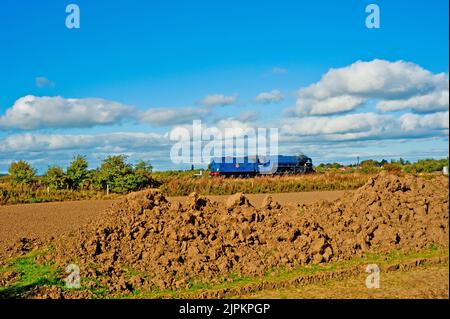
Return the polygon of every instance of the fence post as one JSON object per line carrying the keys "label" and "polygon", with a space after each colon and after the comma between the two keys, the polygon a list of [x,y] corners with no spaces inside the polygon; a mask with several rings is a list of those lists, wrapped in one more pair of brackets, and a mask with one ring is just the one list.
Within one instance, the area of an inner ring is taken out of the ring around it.
{"label": "fence post", "polygon": [[107,183],[107,196],[109,196],[109,185]]}

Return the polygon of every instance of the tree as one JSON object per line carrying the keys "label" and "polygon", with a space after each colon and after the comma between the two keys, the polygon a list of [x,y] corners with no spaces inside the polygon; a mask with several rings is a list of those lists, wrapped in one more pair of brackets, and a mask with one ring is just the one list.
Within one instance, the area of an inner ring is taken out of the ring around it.
{"label": "tree", "polygon": [[88,175],[88,163],[85,156],[80,155],[76,155],[68,167],[66,172],[70,187],[73,189],[78,189],[83,186],[83,184]]}
{"label": "tree", "polygon": [[94,184],[96,188],[105,190],[109,184],[111,191],[117,191],[116,183],[123,184],[118,179],[122,177],[133,172],[133,168],[132,165],[126,163],[127,156],[123,155],[118,155],[114,156],[109,156],[105,159],[103,161],[100,167],[96,171],[94,175]]}
{"label": "tree", "polygon": [[36,171],[29,163],[25,161],[20,160],[17,162],[12,162],[10,166],[8,171],[10,178],[11,184],[16,185],[31,185],[34,180],[36,175]]}
{"label": "tree", "polygon": [[123,155],[119,155],[115,156],[109,156],[104,160],[99,168],[95,171],[93,179],[94,185],[97,189],[105,190],[109,186],[110,191],[117,193],[125,193],[138,190],[149,186],[153,186],[155,183],[151,176],[152,168],[151,164],[146,162],[142,161],[133,166],[126,162],[127,157]]}
{"label": "tree", "polygon": [[361,162],[360,167],[361,171],[365,173],[372,173],[376,172],[380,170],[379,164],[377,161],[373,160],[369,159],[371,160],[365,160]]}
{"label": "tree", "polygon": [[385,170],[392,173],[400,173],[402,170],[402,166],[400,164],[396,163],[385,163],[383,166],[384,170]]}
{"label": "tree", "polygon": [[56,165],[54,166],[49,167],[44,175],[44,179],[45,183],[49,188],[54,189],[63,189],[67,184],[67,177],[63,170],[63,169]]}
{"label": "tree", "polygon": [[141,161],[134,166],[134,169],[137,174],[138,172],[147,174],[151,174],[153,169],[153,167],[149,162]]}
{"label": "tree", "polygon": [[336,170],[344,166],[339,163],[333,162],[335,163],[323,163],[319,164],[316,168],[320,171]]}
{"label": "tree", "polygon": [[388,161],[384,159],[383,159],[379,162],[379,166],[385,166],[385,164],[388,164]]}
{"label": "tree", "polygon": [[364,168],[371,168],[376,167],[378,166],[378,162],[374,160],[369,159],[371,160],[365,160],[361,162],[360,166]]}
{"label": "tree", "polygon": [[413,164],[412,165],[413,170],[417,172],[418,173],[427,173],[439,171],[442,171],[443,167],[446,166],[448,167],[449,163],[448,158],[446,159],[436,160],[432,159],[428,159],[420,160]]}

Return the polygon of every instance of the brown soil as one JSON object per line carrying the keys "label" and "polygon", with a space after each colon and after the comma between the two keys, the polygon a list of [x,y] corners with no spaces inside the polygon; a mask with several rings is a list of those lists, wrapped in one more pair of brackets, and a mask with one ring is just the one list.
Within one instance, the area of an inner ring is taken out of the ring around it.
{"label": "brown soil", "polygon": [[400,271],[381,273],[380,278],[380,288],[376,289],[368,289],[365,285],[365,281],[367,274],[363,272],[359,275],[354,277],[339,281],[333,280],[305,285],[259,291],[255,293],[238,295],[234,298],[243,298],[248,299],[252,298],[275,299],[300,299],[304,298],[311,299],[327,299],[336,298],[343,299],[372,298],[395,299],[413,298],[426,299],[449,299],[449,266],[446,262],[445,264],[427,266],[405,271]]}
{"label": "brown soil", "polygon": [[[271,196],[279,203],[283,205],[296,204],[309,204],[321,200],[326,200],[331,201],[336,199],[342,196],[347,192],[344,191],[316,191],[312,192],[303,192],[285,193],[269,194]],[[267,196],[268,194],[246,194],[246,196],[252,205],[256,207],[260,207],[263,201]],[[212,201],[225,203],[229,196],[227,195],[209,195],[205,197]],[[174,197],[169,197],[169,201],[175,203],[180,203],[184,205],[189,197],[186,196],[178,196]]]}
{"label": "brown soil", "polygon": [[19,247],[29,245],[30,240],[26,238],[32,238],[34,242],[39,241],[45,241],[69,231],[74,230],[85,224],[95,217],[111,205],[115,201],[111,200],[91,200],[87,201],[79,201],[44,203],[4,206],[0,206],[0,259],[4,256],[9,248],[14,244],[13,253],[20,250],[27,251],[27,246],[22,249]]}
{"label": "brown soil", "polygon": [[[269,196],[264,199],[260,208],[254,207],[243,194],[231,195],[226,203],[212,201],[192,193],[185,204],[178,203],[172,204],[157,190],[149,190],[131,194],[122,202],[117,203],[85,227],[55,239],[56,251],[47,257],[63,266],[71,262],[78,263],[85,277],[97,277],[114,292],[123,292],[137,288],[186,288],[194,281],[211,283],[220,282],[232,274],[247,276],[261,276],[271,269],[283,268],[288,270],[302,265],[313,264],[352,258],[368,251],[381,251],[422,249],[432,244],[448,247],[448,179],[442,176],[429,180],[417,177],[381,174],[366,183],[363,187],[332,202],[326,201],[310,204],[294,205],[279,205]],[[126,273],[129,269],[142,274],[131,277]]]}
{"label": "brown soil", "polygon": [[[52,238],[60,235],[69,231],[75,230],[84,225],[101,214],[104,210],[111,206],[117,200],[86,200],[84,201],[73,201],[46,203],[13,205],[9,206],[0,206],[0,260],[2,256],[23,253],[31,249],[30,242],[45,242]],[[299,204],[304,204],[313,202],[321,199],[328,200],[333,200],[343,195],[344,191],[321,191],[319,192],[309,192],[289,193],[271,194],[276,200],[282,204],[292,203]],[[259,206],[266,195],[262,194],[248,195],[250,202],[255,206]],[[169,202],[186,204],[187,196],[180,197],[169,197]],[[229,196],[225,195],[219,196],[206,196],[212,200],[225,203]]]}
{"label": "brown soil", "polygon": [[34,287],[23,296],[24,299],[90,299],[96,296],[95,294],[89,291],[85,290],[73,290],[65,291],[55,285],[50,286],[38,286]]}
{"label": "brown soil", "polygon": [[[294,298],[323,298],[323,295],[333,296],[332,298],[339,298],[338,291],[334,291],[330,286],[334,286],[338,287],[344,285],[347,281],[355,284],[358,280],[359,287],[351,286],[348,291],[339,291],[343,293],[342,298],[358,290],[362,292],[369,290],[365,285],[365,280],[368,274],[364,271],[367,265],[362,264],[344,267],[335,266],[336,268],[332,270],[320,270],[320,266],[326,266],[322,264],[316,267],[316,272],[309,274],[298,274],[284,279],[272,281],[270,275],[261,280],[253,280],[252,282],[232,287],[213,289],[207,289],[192,291],[182,292],[177,295],[177,298],[200,299],[247,298],[253,295],[261,297],[267,294],[269,298],[275,298],[278,292],[282,291],[295,293],[296,292],[310,290],[311,293],[303,297],[298,294]],[[386,285],[387,276],[393,277],[392,273],[399,277],[412,272],[428,267],[447,267],[447,276],[448,274],[448,256],[440,256],[442,257],[422,258],[411,259],[396,263],[385,264],[380,267],[380,276],[382,288],[390,287],[398,290],[411,288],[404,282],[391,280],[390,285]],[[448,284],[446,285],[440,285],[439,290],[443,293],[448,293]],[[172,298],[171,295],[162,295],[161,298]],[[437,284],[436,278],[430,282],[429,288],[432,283]],[[317,289],[321,289],[326,291],[321,295]],[[279,295],[279,299],[285,297],[285,295]],[[391,286],[397,282],[398,286]],[[332,290],[327,292],[327,287]],[[365,297],[370,298],[370,293]]]}
{"label": "brown soil", "polygon": [[[289,298],[294,299],[309,298],[338,298],[342,299],[371,298],[430,298],[437,299],[448,298],[449,294],[448,277],[449,279],[448,256],[443,257],[425,258],[414,259],[396,264],[388,264],[381,267],[380,272],[380,289],[368,289],[365,285],[366,276],[365,265],[359,265],[347,268],[328,271],[307,275],[300,275],[288,279],[273,281],[268,280],[258,281],[248,284],[236,286],[231,288],[207,289],[192,291],[181,292],[175,296],[182,299],[237,298],[243,299],[260,298]],[[83,299],[96,297],[90,290],[64,290],[60,287],[54,286],[37,286],[24,294],[22,298],[41,299]],[[0,273],[7,280],[6,285],[10,284],[21,275],[14,272]],[[161,295],[157,298],[174,298],[173,294]]]}

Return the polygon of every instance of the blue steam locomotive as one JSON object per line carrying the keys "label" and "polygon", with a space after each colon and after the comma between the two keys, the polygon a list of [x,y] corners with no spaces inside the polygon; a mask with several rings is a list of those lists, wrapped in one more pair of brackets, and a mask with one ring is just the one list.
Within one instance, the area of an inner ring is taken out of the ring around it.
{"label": "blue steam locomotive", "polygon": [[314,172],[314,170],[311,158],[308,157],[302,154],[297,156],[286,156],[282,155],[261,157],[257,156],[251,157],[243,157],[239,158],[235,157],[224,157],[212,160],[209,166],[211,176],[240,177],[250,177],[260,175],[304,174]]}

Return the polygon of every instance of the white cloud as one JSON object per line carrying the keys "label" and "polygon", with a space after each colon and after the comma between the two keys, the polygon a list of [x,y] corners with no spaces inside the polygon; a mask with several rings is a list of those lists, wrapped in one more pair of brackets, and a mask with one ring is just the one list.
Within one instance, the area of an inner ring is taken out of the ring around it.
{"label": "white cloud", "polygon": [[406,99],[394,100],[390,100],[382,101],[377,104],[377,108],[381,111],[385,112],[402,110],[405,109],[410,109],[416,112],[421,113],[434,112],[448,110],[449,108],[449,93],[448,89],[436,90],[431,92],[427,94],[414,96]]}
{"label": "white cloud", "polygon": [[72,98],[67,99],[59,96],[55,97],[38,97],[30,95],[18,99],[11,108],[7,109],[5,115],[0,117],[0,128],[36,129],[43,128],[82,128],[91,127],[97,125],[110,125],[120,122],[125,118],[129,118],[133,113],[135,109],[133,107],[124,105],[116,102],[95,98],[76,99]]}
{"label": "white cloud", "polygon": [[23,152],[42,152],[66,150],[78,150],[103,151],[124,151],[141,150],[161,146],[168,145],[168,140],[164,135],[153,133],[141,133],[117,132],[108,134],[86,135],[54,134],[34,134],[30,133],[10,135],[1,140],[0,149],[0,153]]}
{"label": "white cloud", "polygon": [[[223,137],[226,131],[231,134],[235,133],[239,136],[248,129],[252,129],[254,126],[250,123],[238,118],[230,117],[228,118],[222,118],[215,121],[214,125],[210,126],[206,123],[202,122],[199,128],[202,132],[208,132],[208,134],[212,132],[219,132]],[[168,135],[171,136],[181,136],[185,132],[189,132],[189,137],[185,138],[188,139],[192,136],[193,132],[193,123],[175,126],[171,129]]]}
{"label": "white cloud", "polygon": [[44,88],[46,87],[51,88],[55,87],[55,83],[47,78],[42,76],[40,77],[36,77],[35,79],[35,83],[38,88]]}
{"label": "white cloud", "polygon": [[221,131],[225,132],[226,129],[230,130],[230,132],[234,130],[240,131],[241,130],[245,130],[253,128],[253,125],[247,122],[242,121],[238,119],[232,118],[227,118],[225,119],[219,120],[216,124],[216,125]]}
{"label": "white cloud", "polygon": [[399,118],[390,115],[371,113],[349,114],[340,116],[328,117],[312,117],[294,118],[286,119],[281,129],[283,141],[295,141],[298,143],[306,140],[318,142],[335,141],[371,140],[376,139],[380,140],[393,139],[433,137],[443,137],[448,136],[448,126],[449,128],[448,112],[442,112],[440,113],[421,115],[408,113]]}
{"label": "white cloud", "polygon": [[422,129],[440,130],[449,129],[449,111],[445,112],[439,112],[422,116],[415,114],[409,113],[405,114],[400,117],[401,128],[406,131],[414,131]]}
{"label": "white cloud", "polygon": [[[307,155],[314,155],[309,153],[310,149],[328,154],[330,158],[336,158],[335,150],[341,150],[340,154],[347,154],[348,149],[361,148],[357,151],[361,154],[368,148],[369,143],[377,143],[381,149],[391,152],[396,151],[388,141],[396,141],[405,140],[418,141],[429,138],[442,140],[448,138],[449,118],[449,112],[443,112],[425,115],[409,113],[405,114],[399,118],[389,114],[364,113],[322,117],[317,116],[301,118],[290,118],[278,123],[274,122],[269,127],[280,127],[279,149],[282,153],[291,154],[305,149]],[[175,168],[169,157],[170,150],[174,142],[169,140],[169,134],[164,134],[148,132],[116,132],[97,134],[47,134],[33,133],[15,134],[0,138],[0,169],[5,170],[10,161],[21,159],[30,160],[42,169],[50,164],[57,163],[65,166],[75,154],[87,154],[89,161],[97,165],[99,160],[111,154],[126,154],[135,160],[148,159],[162,167]],[[247,123],[234,118],[225,118],[216,123],[215,130],[223,134],[227,131],[240,139],[258,125],[254,123]],[[187,129],[191,135],[192,125],[181,125],[174,128],[172,132]],[[431,150],[425,149],[420,149],[421,157]],[[205,125],[202,129],[211,129]]]}
{"label": "white cloud", "polygon": [[296,107],[296,114],[301,116],[312,115],[324,115],[341,113],[350,111],[362,105],[366,101],[362,98],[349,95],[339,95],[341,96],[330,97],[325,99],[303,98],[297,100]]}
{"label": "white cloud", "polygon": [[273,90],[270,92],[263,92],[257,95],[255,99],[258,102],[266,104],[272,103],[276,103],[282,101],[284,98],[282,94],[279,90]]}
{"label": "white cloud", "polygon": [[166,135],[154,133],[115,132],[106,134],[83,134],[79,135],[73,134],[36,134],[28,133],[11,135],[4,138],[0,138],[0,172],[6,172],[11,161],[16,161],[20,159],[29,161],[38,168],[42,174],[49,165],[57,164],[65,167],[73,157],[74,154],[81,154],[86,155],[92,168],[100,164],[100,161],[110,155],[123,154],[130,157],[130,161],[135,162],[141,160],[147,160],[159,167],[170,167],[170,160],[169,156],[171,144]]}
{"label": "white cloud", "polygon": [[237,95],[230,96],[226,96],[223,94],[214,94],[204,97],[200,102],[200,104],[206,106],[223,106],[230,105],[235,103],[237,99]]}
{"label": "white cloud", "polygon": [[145,123],[150,123],[158,126],[173,125],[183,124],[191,122],[194,120],[200,120],[205,118],[210,113],[210,109],[194,108],[153,108],[145,111],[141,113],[140,118],[140,122]]}
{"label": "white cloud", "polygon": [[381,116],[374,113],[363,113],[361,114],[352,114],[334,117],[314,117],[294,118],[288,119],[282,127],[283,132],[288,135],[307,136],[311,136],[337,134],[345,134],[364,133],[384,130],[388,127],[392,127],[392,118],[387,116]]}
{"label": "white cloud", "polygon": [[[448,93],[449,82],[447,74],[434,74],[414,64],[401,61],[393,62],[376,60],[369,62],[357,62],[347,67],[332,69],[323,76],[321,80],[299,91],[293,117],[279,118],[275,115],[266,122],[272,127],[280,127],[280,149],[288,153],[308,145],[320,149],[326,154],[338,149],[346,150],[355,147],[368,148],[366,143],[379,143],[381,149],[388,145],[389,153],[395,149],[391,143],[409,139],[413,141],[437,139],[441,141],[447,139],[449,130]],[[231,114],[214,121],[213,115],[214,107],[236,103],[237,95],[229,96],[214,94],[205,97],[198,107],[185,107],[155,108],[142,110],[116,102],[93,98],[89,99],[68,99],[61,97],[46,97],[26,96],[19,99],[0,118],[0,129],[85,128],[101,125],[113,125],[125,120],[152,124],[156,126],[175,125],[179,131],[186,127],[191,133],[193,120],[199,119],[214,123],[217,129],[223,133],[226,128],[241,138],[250,129],[257,126],[257,112],[247,112]],[[74,153],[81,152],[99,158],[113,153],[136,154],[149,154],[170,164],[169,154],[172,143],[168,138],[169,134],[116,132],[118,133],[85,135],[67,134],[19,134],[0,137],[0,160],[25,158],[42,161],[44,166],[60,156],[69,159]],[[259,94],[255,99],[262,103],[280,102],[284,97],[279,90]],[[357,109],[366,104],[374,112],[341,114]],[[400,115],[390,112],[403,111]],[[429,150],[422,150],[424,155]]]}
{"label": "white cloud", "polygon": [[[300,90],[298,94],[295,112],[300,116],[334,114],[355,109],[370,99],[379,100],[380,109],[388,110],[402,108],[409,108],[423,112],[433,112],[437,109],[442,110],[445,106],[441,91],[448,88],[448,74],[434,74],[415,64],[402,61],[391,62],[377,59],[369,62],[358,61],[346,67],[331,69],[322,77],[320,81]],[[437,98],[440,104],[436,106],[433,101]],[[385,100],[392,101],[383,104]],[[413,102],[413,106],[407,104]]]}
{"label": "white cloud", "polygon": [[427,92],[439,85],[445,78],[444,74],[435,75],[415,64],[402,61],[390,62],[376,59],[369,62],[359,61],[354,63],[349,66],[328,71],[318,83],[314,84],[303,91],[302,95],[313,97],[321,99],[344,94],[356,94],[362,96],[371,97],[376,96],[381,98],[405,96],[409,96],[418,92]]}

